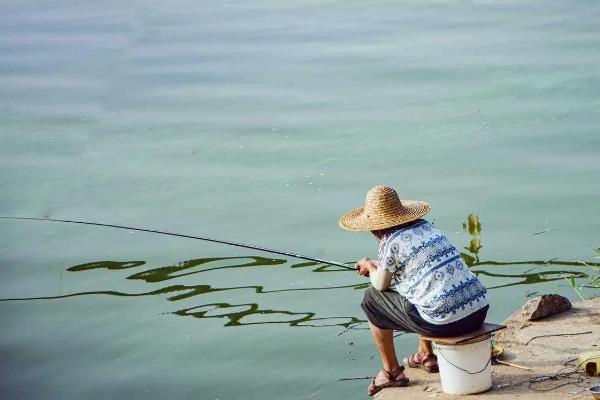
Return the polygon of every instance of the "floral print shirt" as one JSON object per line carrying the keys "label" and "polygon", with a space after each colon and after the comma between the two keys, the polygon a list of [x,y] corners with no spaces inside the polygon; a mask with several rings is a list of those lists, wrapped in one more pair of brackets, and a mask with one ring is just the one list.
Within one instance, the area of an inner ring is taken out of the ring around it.
{"label": "floral print shirt", "polygon": [[447,324],[465,317],[482,308],[488,304],[487,290],[475,275],[467,267],[455,246],[451,244],[445,235],[426,220],[421,219],[390,233],[381,239],[379,251],[379,268],[393,273],[392,287],[414,305],[424,320],[436,324]]}

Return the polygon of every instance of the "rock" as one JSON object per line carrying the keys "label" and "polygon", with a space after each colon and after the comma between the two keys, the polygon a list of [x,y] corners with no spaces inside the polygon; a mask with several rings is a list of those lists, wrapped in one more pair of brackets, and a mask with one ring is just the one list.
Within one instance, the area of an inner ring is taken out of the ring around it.
{"label": "rock", "polygon": [[528,320],[532,321],[542,319],[555,314],[571,309],[571,302],[566,298],[556,294],[546,294],[530,299],[522,308],[521,314]]}

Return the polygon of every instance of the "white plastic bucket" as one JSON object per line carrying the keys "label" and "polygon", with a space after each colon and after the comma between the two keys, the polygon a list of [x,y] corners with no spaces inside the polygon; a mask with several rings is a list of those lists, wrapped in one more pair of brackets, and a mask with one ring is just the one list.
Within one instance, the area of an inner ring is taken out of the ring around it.
{"label": "white plastic bucket", "polygon": [[451,344],[434,343],[438,361],[442,390],[446,393],[460,395],[480,393],[490,389],[492,386],[491,373],[491,335],[486,335],[465,344]]}

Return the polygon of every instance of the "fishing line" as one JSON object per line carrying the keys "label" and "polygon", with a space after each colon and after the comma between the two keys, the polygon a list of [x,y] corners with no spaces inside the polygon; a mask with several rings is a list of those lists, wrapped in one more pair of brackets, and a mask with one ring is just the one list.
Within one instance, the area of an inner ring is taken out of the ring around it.
{"label": "fishing line", "polygon": [[340,262],[321,259],[316,257],[308,256],[296,253],[290,252],[253,245],[230,241],[199,236],[189,235],[163,231],[150,229],[132,227],[119,225],[94,222],[87,221],[69,220],[46,218],[26,217],[0,216],[0,219],[21,220],[68,223],[73,224],[87,225],[104,227],[151,233],[198,240],[229,245],[244,248],[292,257],[305,260],[337,266],[345,269],[354,270],[354,267]]}

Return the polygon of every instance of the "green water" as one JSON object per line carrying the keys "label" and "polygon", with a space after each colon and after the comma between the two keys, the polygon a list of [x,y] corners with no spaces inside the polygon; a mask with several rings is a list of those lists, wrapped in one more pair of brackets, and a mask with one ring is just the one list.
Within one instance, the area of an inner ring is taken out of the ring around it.
{"label": "green water", "polygon": [[[366,234],[352,234],[338,229],[336,219],[346,209],[360,205],[368,188],[381,182],[396,187],[402,197],[426,200],[433,205],[429,219],[449,235],[490,290],[490,321],[499,322],[535,293],[558,292],[577,299],[564,276],[585,286],[587,273],[599,246],[600,108],[600,4],[593,2],[437,2],[271,1],[73,2],[61,1],[2,2],[0,6],[0,214],[89,220],[209,236],[285,249],[345,262],[376,255],[376,242]],[[1,399],[332,399],[365,397],[367,380],[338,380],[372,375],[379,366],[359,305],[366,281],[349,271],[243,249],[130,231],[58,224],[1,220],[0,225],[0,393]],[[403,334],[396,339],[399,356],[413,350],[417,337]],[[481,232],[461,228],[471,212],[480,216]]]}

